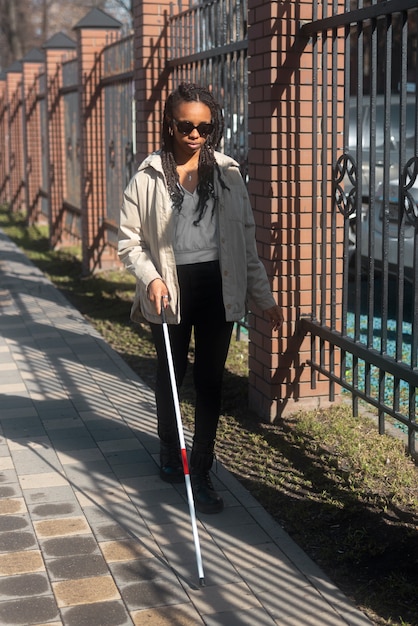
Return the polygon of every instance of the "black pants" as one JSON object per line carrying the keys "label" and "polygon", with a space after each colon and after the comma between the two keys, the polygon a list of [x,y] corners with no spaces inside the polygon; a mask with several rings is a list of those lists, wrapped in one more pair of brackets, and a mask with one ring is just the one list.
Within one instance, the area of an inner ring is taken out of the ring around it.
{"label": "black pants", "polygon": [[[188,353],[192,330],[194,330],[195,350],[193,373],[196,396],[194,441],[201,445],[211,445],[215,440],[221,405],[222,378],[234,323],[226,321],[222,293],[222,286],[219,263],[215,261],[181,266],[177,267],[180,290],[181,312],[181,324],[168,326],[174,366],[178,388],[182,383],[187,369]],[[160,324],[150,324],[157,352],[158,361],[156,387],[156,398],[158,422],[158,433],[162,441],[169,443],[178,442],[177,427],[162,329]]]}

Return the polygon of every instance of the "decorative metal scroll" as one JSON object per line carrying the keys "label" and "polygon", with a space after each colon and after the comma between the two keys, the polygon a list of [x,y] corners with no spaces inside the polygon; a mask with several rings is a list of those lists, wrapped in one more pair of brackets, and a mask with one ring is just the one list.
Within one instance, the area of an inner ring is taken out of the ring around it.
{"label": "decorative metal scroll", "polygon": [[335,203],[341,214],[346,218],[350,217],[356,211],[357,181],[357,166],[352,156],[345,153],[339,157],[335,166],[334,171]]}
{"label": "decorative metal scroll", "polygon": [[408,220],[415,228],[418,227],[418,208],[416,200],[410,191],[417,181],[418,173],[418,157],[413,156],[407,163],[403,171],[402,180],[402,191],[404,199],[404,207],[406,216]]}

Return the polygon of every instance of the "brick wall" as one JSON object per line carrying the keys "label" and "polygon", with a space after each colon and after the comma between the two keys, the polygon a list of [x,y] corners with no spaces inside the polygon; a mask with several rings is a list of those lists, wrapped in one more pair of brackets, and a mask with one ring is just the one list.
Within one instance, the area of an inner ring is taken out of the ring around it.
{"label": "brick wall", "polygon": [[[104,143],[104,113],[102,88],[101,53],[122,25],[96,8],[75,26],[77,42],[62,33],[54,35],[42,45],[43,50],[34,50],[0,76],[0,125],[4,130],[0,139],[0,201],[7,204],[13,211],[22,210],[26,212],[28,223],[37,223],[48,217],[51,248],[82,243],[83,269],[86,274],[95,270],[115,266],[118,262],[114,245],[109,245],[105,223],[106,209],[105,174],[106,147]],[[63,75],[63,62],[76,57],[79,73],[76,88],[79,98],[78,115],[81,132],[80,145],[72,158],[80,158],[82,176],[80,182],[81,206],[69,206],[66,174],[68,141],[65,131],[65,115]],[[40,99],[45,103],[44,120],[41,120]],[[72,225],[82,217],[82,228],[77,230]],[[40,206],[44,200],[48,209],[43,213]]]}

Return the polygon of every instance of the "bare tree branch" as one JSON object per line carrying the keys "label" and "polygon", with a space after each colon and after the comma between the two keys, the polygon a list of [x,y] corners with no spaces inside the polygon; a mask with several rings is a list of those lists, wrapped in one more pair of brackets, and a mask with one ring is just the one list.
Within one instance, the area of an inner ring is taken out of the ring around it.
{"label": "bare tree branch", "polygon": [[131,0],[69,0],[0,0],[0,69],[5,69],[16,60],[21,59],[32,47],[40,47],[52,36],[61,31],[74,38],[73,26],[81,19],[94,7],[102,9],[115,16],[119,20],[130,24],[132,5]]}

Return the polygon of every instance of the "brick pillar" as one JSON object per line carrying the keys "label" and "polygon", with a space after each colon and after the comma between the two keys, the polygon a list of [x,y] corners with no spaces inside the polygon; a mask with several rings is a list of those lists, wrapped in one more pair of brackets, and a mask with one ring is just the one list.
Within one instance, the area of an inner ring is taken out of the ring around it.
{"label": "brick pillar", "polygon": [[[321,153],[313,156],[313,133],[318,132],[313,126],[313,102],[320,95],[314,92],[312,65],[313,47],[308,40],[297,34],[302,20],[312,21],[313,7],[311,2],[297,1],[293,3],[269,2],[262,0],[249,0],[249,126],[250,134],[249,169],[249,189],[257,226],[257,235],[260,255],[266,265],[274,293],[283,307],[286,321],[283,331],[278,334],[271,331],[268,323],[256,310],[250,335],[250,406],[265,419],[272,421],[278,416],[327,403],[328,381],[320,381],[314,391],[310,387],[310,368],[305,364],[310,356],[310,341],[298,333],[297,321],[301,315],[313,313],[312,260],[313,231],[320,225],[313,222],[313,202],[320,203],[321,189],[313,189],[312,163],[320,163],[323,156],[331,163],[330,146]],[[331,167],[327,195],[331,206]]]}
{"label": "brick pillar", "polygon": [[42,163],[41,136],[41,125],[39,101],[39,74],[44,68],[45,54],[39,50],[33,48],[22,60],[22,91],[24,126],[24,144],[26,192],[26,210],[28,223],[33,224],[40,221],[41,215]]}
{"label": "brick pillar", "polygon": [[8,162],[9,174],[9,191],[8,204],[11,211],[20,211],[25,209],[25,194],[24,163],[22,146],[23,144],[23,125],[22,102],[22,66],[20,62],[16,61],[6,71],[6,95],[8,106],[8,118],[7,129],[9,141],[9,158]]}
{"label": "brick pillar", "polygon": [[121,23],[99,9],[92,9],[74,28],[77,34],[77,53],[79,62],[80,108],[80,155],[81,181],[82,238],[83,272],[87,274],[102,267],[106,260],[106,237],[103,221],[106,215],[105,162],[106,149],[105,142],[103,102],[100,82],[101,78],[101,53],[105,45],[114,37],[121,27]]}
{"label": "brick pillar", "polygon": [[149,153],[159,148],[160,144],[163,107],[169,91],[169,72],[166,66],[165,52],[167,47],[165,24],[171,2],[170,0],[162,0],[158,3],[144,0],[133,0],[133,7],[135,38],[135,81],[137,144],[137,161],[141,162]]}
{"label": "brick pillar", "polygon": [[47,110],[47,152],[49,176],[48,183],[50,240],[51,248],[56,248],[62,243],[63,229],[63,205],[65,177],[64,173],[65,153],[65,141],[63,101],[60,92],[62,85],[62,61],[74,55],[76,46],[75,42],[62,33],[58,33],[49,39],[43,46],[45,53],[46,88]]}

